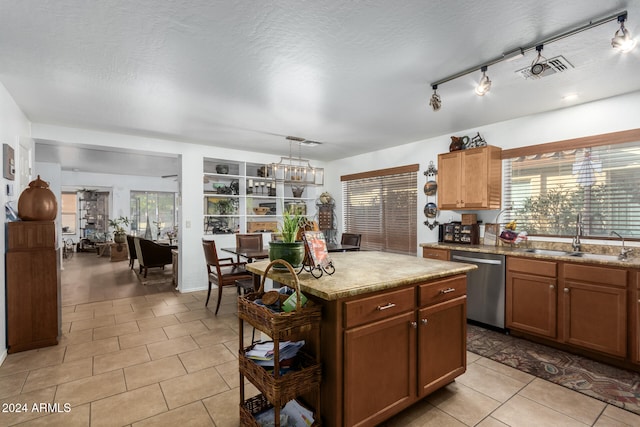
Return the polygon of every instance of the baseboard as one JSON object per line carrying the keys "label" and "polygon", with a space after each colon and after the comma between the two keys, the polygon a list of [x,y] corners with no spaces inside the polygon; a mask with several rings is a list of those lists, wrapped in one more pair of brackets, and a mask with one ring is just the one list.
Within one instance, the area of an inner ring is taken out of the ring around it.
{"label": "baseboard", "polygon": [[1,354],[0,352],[0,366],[2,365],[8,354],[6,347],[5,350],[4,348]]}

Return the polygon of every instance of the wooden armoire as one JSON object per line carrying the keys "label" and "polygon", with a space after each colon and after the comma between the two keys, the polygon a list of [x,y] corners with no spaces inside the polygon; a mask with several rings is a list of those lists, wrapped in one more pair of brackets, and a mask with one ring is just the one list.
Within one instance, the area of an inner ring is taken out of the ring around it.
{"label": "wooden armoire", "polygon": [[7,340],[8,354],[57,344],[61,333],[61,289],[60,258],[56,242],[55,221],[18,221],[8,223],[7,232],[6,279],[7,327]]}

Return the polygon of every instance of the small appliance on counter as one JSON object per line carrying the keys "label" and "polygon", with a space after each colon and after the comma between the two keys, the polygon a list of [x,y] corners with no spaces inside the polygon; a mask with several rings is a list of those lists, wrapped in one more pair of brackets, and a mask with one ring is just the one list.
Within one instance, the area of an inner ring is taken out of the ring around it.
{"label": "small appliance on counter", "polygon": [[479,223],[467,224],[463,224],[460,222],[452,222],[439,225],[439,242],[465,244],[474,245],[479,244]]}

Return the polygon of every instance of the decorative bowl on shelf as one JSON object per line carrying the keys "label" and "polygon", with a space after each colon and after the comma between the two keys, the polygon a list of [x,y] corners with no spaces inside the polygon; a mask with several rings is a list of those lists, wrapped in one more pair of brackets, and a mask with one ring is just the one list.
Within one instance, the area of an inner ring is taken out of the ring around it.
{"label": "decorative bowl on shelf", "polygon": [[268,207],[255,207],[254,206],[253,211],[256,215],[266,215],[270,210],[270,208]]}

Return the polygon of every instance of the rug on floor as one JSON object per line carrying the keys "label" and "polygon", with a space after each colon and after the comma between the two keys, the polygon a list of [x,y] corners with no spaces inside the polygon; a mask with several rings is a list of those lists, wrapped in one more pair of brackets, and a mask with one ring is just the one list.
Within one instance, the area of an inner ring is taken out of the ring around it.
{"label": "rug on floor", "polygon": [[147,273],[147,278],[143,277],[144,273],[143,271],[142,275],[137,268],[133,270],[141,284],[146,285],[171,285],[173,281],[173,272],[170,266],[163,269],[157,268],[149,269]]}
{"label": "rug on floor", "polygon": [[640,415],[640,374],[611,366],[526,340],[479,327],[475,325],[468,325],[467,350],[474,353],[584,394]]}

